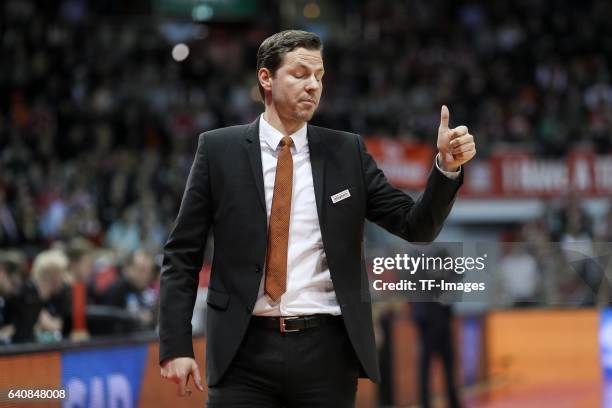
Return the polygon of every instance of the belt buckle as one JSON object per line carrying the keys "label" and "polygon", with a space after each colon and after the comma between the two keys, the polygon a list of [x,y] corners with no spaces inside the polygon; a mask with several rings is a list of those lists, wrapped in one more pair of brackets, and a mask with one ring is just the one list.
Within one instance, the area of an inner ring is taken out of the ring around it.
{"label": "belt buckle", "polygon": [[288,320],[294,320],[300,318],[297,316],[291,316],[289,317],[279,317],[279,321],[280,331],[282,333],[296,332],[300,331],[300,329],[296,329],[290,330],[286,329],[286,325],[285,321]]}

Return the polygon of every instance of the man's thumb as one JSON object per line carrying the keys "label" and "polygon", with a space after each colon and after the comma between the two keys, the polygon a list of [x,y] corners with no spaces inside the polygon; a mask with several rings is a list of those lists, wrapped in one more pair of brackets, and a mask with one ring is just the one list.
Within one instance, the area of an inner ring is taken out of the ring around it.
{"label": "man's thumb", "polygon": [[445,130],[449,129],[448,128],[449,120],[449,111],[446,105],[443,105],[441,109],[440,129]]}

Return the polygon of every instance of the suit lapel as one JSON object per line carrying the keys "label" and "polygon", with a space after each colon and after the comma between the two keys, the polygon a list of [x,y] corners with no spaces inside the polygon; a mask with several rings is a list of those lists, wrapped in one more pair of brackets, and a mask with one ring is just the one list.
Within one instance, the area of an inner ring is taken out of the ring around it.
{"label": "suit lapel", "polygon": [[258,118],[248,126],[245,137],[245,146],[249,160],[252,173],[258,195],[259,200],[265,215],[266,209],[264,187],[261,154],[261,150],[259,134],[259,125],[260,115]]}
{"label": "suit lapel", "polygon": [[307,130],[307,136],[308,140],[314,187],[318,216],[321,229],[323,229],[322,221],[323,211],[324,187],[324,178],[325,162],[324,158],[325,154],[324,147],[321,141],[319,132],[312,126],[308,125]]}

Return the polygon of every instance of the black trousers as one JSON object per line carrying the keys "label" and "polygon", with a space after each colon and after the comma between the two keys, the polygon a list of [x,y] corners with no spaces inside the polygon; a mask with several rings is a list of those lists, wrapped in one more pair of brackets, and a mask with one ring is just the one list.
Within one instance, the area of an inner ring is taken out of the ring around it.
{"label": "black trousers", "polygon": [[279,331],[255,326],[251,324],[235,358],[219,383],[213,387],[209,387],[207,407],[212,408],[228,407],[243,408],[265,407],[308,408],[326,407],[333,408],[354,407],[359,371],[359,363],[345,329],[343,321],[339,319],[313,328],[291,333],[280,333]]}
{"label": "black trousers", "polygon": [[450,319],[435,321],[421,321],[417,322],[420,348],[419,363],[419,381],[420,401],[423,408],[428,408],[431,406],[430,397],[430,369],[432,360],[435,355],[439,355],[442,361],[447,393],[447,401],[448,407],[455,408],[460,408],[460,404],[454,382],[454,357],[452,341],[452,332]]}

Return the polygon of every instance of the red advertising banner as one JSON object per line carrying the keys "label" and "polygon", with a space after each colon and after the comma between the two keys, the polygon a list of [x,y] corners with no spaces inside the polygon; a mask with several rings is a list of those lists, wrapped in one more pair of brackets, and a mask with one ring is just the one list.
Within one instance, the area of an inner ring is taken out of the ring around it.
{"label": "red advertising banner", "polygon": [[433,146],[423,144],[388,138],[367,138],[366,145],[368,150],[391,183],[397,187],[408,190],[419,190],[425,187],[425,182],[433,164],[434,150]]}
{"label": "red advertising banner", "polygon": [[470,163],[469,169],[466,173],[466,183],[462,195],[507,198],[553,197],[565,195],[569,193],[579,194],[584,197],[604,197],[612,195],[612,155],[597,155],[587,150],[573,150],[566,158],[552,159],[539,158],[524,152],[509,152],[493,155],[487,160]]}
{"label": "red advertising banner", "polygon": [[[537,157],[527,151],[511,150],[493,154],[487,159],[471,161],[465,174],[464,185],[460,191],[461,196],[489,198],[540,198],[560,196],[570,193],[579,194],[584,197],[603,197],[612,196],[612,155],[598,155],[590,149],[574,149],[566,157],[552,159]],[[383,138],[371,138],[366,141],[368,149],[393,185],[406,190],[422,190],[425,186],[426,180],[432,165],[435,151],[433,146]]]}

